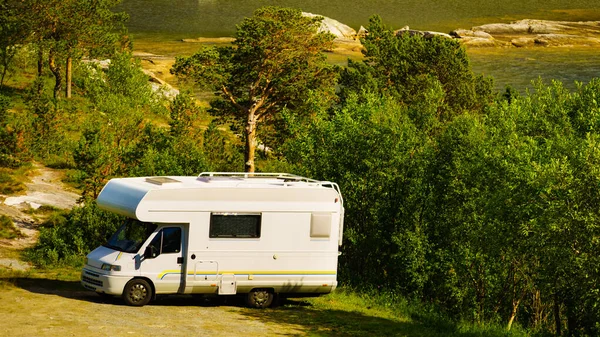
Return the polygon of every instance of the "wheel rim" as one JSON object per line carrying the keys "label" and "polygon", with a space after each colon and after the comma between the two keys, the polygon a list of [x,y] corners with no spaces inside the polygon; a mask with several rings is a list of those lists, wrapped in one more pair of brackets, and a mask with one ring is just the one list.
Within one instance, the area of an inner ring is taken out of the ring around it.
{"label": "wheel rim", "polygon": [[129,297],[133,303],[137,303],[142,301],[146,298],[147,294],[147,290],[145,286],[141,284],[135,284],[130,288]]}
{"label": "wheel rim", "polygon": [[268,300],[269,296],[269,293],[265,291],[256,291],[258,292],[254,292],[253,297],[254,300],[257,305],[261,306],[265,304]]}

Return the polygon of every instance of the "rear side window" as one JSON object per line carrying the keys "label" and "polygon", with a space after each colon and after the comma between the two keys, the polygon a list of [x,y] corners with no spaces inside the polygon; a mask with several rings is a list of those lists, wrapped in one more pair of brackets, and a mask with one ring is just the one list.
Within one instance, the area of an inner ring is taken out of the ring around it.
{"label": "rear side window", "polygon": [[257,214],[223,213],[212,213],[211,216],[209,236],[211,238],[260,238],[261,232],[261,214]]}

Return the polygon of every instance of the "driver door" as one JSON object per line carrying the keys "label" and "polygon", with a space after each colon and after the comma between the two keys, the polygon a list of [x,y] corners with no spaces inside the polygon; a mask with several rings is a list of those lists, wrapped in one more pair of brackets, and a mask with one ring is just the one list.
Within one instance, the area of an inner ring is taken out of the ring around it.
{"label": "driver door", "polygon": [[141,275],[150,278],[154,285],[157,294],[165,294],[176,293],[184,289],[185,276],[182,274],[183,262],[183,241],[184,225],[171,225],[169,226],[161,227],[146,248],[144,254],[144,258],[141,264]]}

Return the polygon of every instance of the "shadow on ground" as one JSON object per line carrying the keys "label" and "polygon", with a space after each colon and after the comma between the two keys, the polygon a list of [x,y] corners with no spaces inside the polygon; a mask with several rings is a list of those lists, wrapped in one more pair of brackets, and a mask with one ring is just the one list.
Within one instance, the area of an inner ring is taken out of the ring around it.
{"label": "shadow on ground", "polygon": [[[0,283],[10,284],[30,292],[38,294],[54,295],[69,299],[85,301],[95,303],[101,303],[119,305],[125,306],[126,305],[120,297],[116,296],[101,295],[83,288],[79,281],[71,281],[36,278],[19,277],[13,278],[4,278],[0,277]],[[245,305],[243,298],[238,296],[226,297],[195,295],[174,295],[164,296],[159,296],[148,305],[155,306],[197,306],[201,307],[222,306],[244,307]]]}

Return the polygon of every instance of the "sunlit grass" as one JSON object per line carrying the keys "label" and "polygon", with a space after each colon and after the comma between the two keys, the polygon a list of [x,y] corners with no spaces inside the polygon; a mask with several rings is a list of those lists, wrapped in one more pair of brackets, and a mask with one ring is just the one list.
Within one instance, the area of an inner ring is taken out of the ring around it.
{"label": "sunlit grass", "polygon": [[19,168],[15,169],[0,167],[0,194],[7,195],[11,195],[18,194],[24,191],[26,187],[24,183],[29,181],[28,173],[30,172],[30,165],[24,165]]}
{"label": "sunlit grass", "polygon": [[0,215],[0,239],[14,239],[20,237],[24,236],[23,235],[15,226],[11,218],[5,215]]}
{"label": "sunlit grass", "polygon": [[305,299],[291,299],[284,302],[282,306],[266,313],[255,312],[250,315],[290,323],[311,327],[309,336],[464,336],[523,336],[527,335],[516,327],[509,332],[502,326],[488,324],[484,325],[468,322],[455,322],[445,315],[432,308],[428,308],[421,303],[411,303],[403,299],[386,293],[370,292],[359,292],[339,287],[334,293],[322,297]]}

